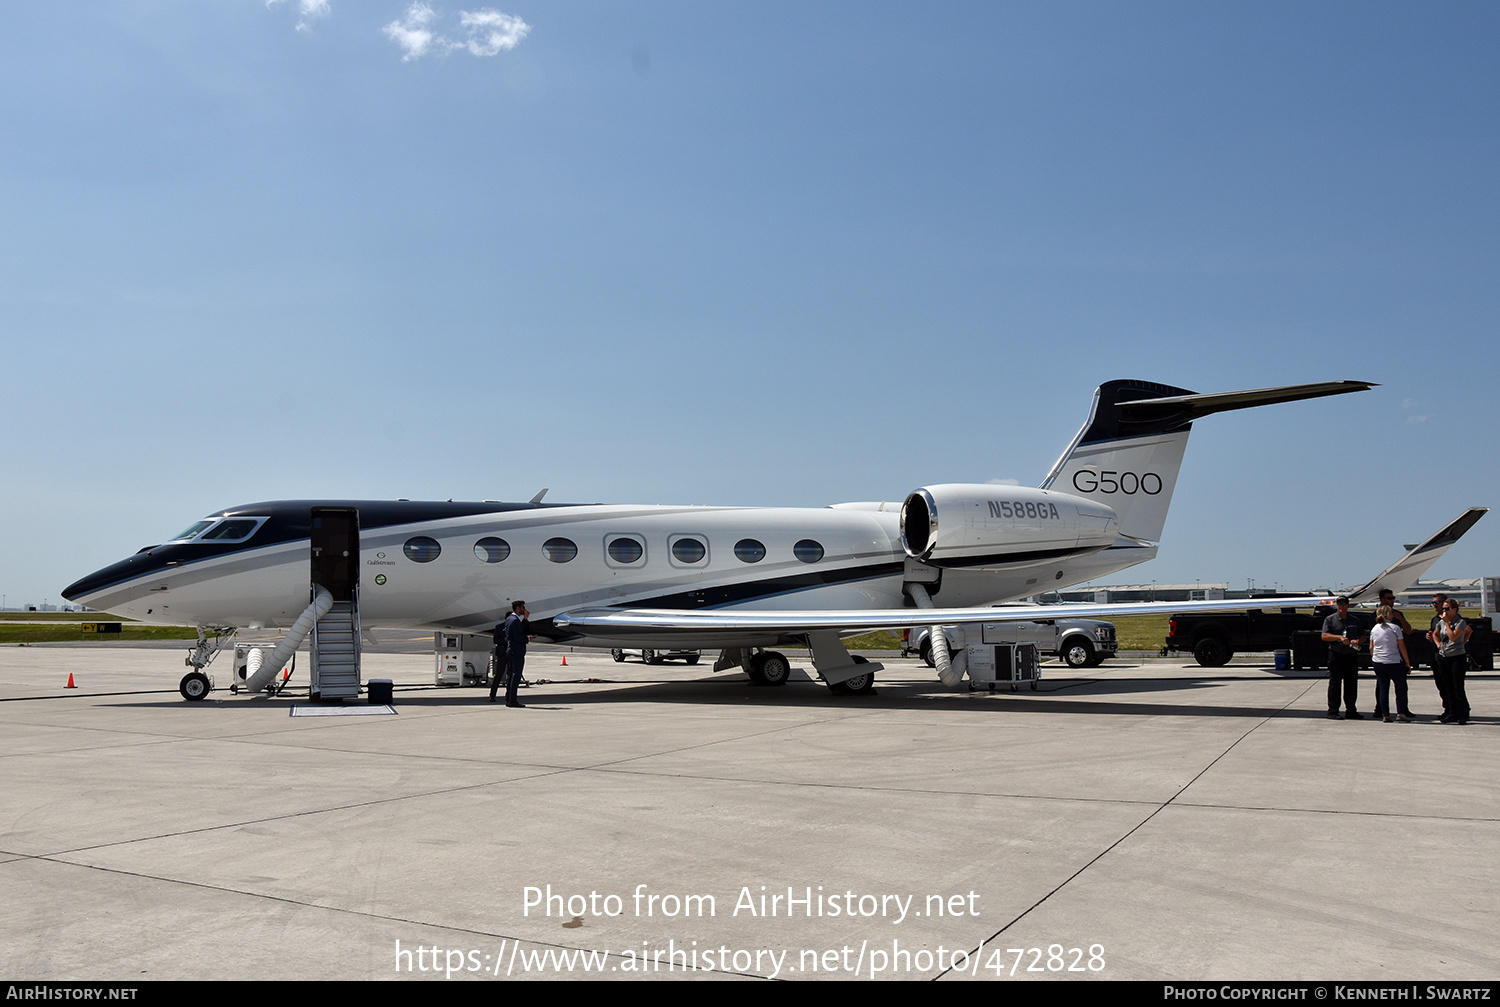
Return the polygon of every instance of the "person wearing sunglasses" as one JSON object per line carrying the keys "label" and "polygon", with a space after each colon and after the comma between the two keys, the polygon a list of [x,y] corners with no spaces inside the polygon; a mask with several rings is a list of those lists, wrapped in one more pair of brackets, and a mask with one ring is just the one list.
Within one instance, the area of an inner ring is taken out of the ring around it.
{"label": "person wearing sunglasses", "polygon": [[1435,677],[1440,693],[1444,698],[1444,714],[1440,721],[1444,723],[1467,724],[1470,713],[1465,687],[1465,677],[1468,661],[1467,644],[1473,629],[1460,617],[1458,603],[1450,598],[1443,601],[1429,638],[1438,649]]}

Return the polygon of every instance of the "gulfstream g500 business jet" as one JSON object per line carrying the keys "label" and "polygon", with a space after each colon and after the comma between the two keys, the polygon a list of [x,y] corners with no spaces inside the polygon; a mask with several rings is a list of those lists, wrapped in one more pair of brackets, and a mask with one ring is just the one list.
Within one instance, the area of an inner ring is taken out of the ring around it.
{"label": "gulfstream g500 business jet", "polygon": [[[146,621],[217,629],[291,627],[284,641],[246,685],[251,691],[266,688],[306,634],[338,601],[353,607],[357,625],[484,633],[505,617],[514,598],[528,600],[535,632],[553,640],[599,647],[722,648],[716,669],[741,666],[758,682],[781,684],[790,667],[775,645],[807,642],[818,674],[838,692],[868,691],[876,666],[847,655],[839,634],[877,629],[1054,617],[1056,610],[980,608],[1097,578],[1155,557],[1192,421],[1216,412],[1366,390],[1368,382],[1342,381],[1213,394],[1123,379],[1099,387],[1088,420],[1039,488],[954,484],[920,487],[900,503],[851,503],[822,508],[755,508],[386,501],[277,501],[230,508],[194,523],[177,536],[77,581],[62,592],[72,602]],[[184,679],[183,694],[199,699],[209,683],[195,672]],[[1121,613],[1130,606],[1089,606],[1076,614]]]}

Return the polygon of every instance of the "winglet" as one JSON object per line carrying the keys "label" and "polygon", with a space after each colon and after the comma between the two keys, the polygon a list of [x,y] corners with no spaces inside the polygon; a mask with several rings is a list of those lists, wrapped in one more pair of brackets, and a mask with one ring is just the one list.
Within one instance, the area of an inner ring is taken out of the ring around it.
{"label": "winglet", "polygon": [[1377,599],[1380,590],[1387,589],[1399,593],[1410,587],[1424,573],[1487,512],[1488,508],[1470,508],[1434,535],[1410,550],[1402,558],[1364,585],[1346,592],[1353,604]]}
{"label": "winglet", "polygon": [[550,489],[545,487],[529,500],[530,504],[535,505],[540,503]]}

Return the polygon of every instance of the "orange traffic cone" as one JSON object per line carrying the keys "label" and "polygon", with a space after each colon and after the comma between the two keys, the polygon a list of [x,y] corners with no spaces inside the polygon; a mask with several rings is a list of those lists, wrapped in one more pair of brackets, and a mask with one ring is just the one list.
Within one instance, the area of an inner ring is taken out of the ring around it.
{"label": "orange traffic cone", "polygon": [[74,681],[74,677],[72,673],[69,673],[67,683],[65,688],[69,689],[73,689],[77,688]]}
{"label": "orange traffic cone", "polygon": [[567,665],[566,655],[563,655],[561,665],[562,666],[566,667]]}

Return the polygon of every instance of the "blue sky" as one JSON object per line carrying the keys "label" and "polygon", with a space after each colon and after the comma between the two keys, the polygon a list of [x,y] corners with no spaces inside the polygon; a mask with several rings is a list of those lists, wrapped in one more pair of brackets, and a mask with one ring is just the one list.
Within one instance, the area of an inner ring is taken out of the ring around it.
{"label": "blue sky", "polygon": [[[1374,392],[1207,418],[1196,426],[1159,559],[1116,579],[1330,586],[1362,580],[1467,506],[1500,502],[1492,461],[1497,313],[1500,7],[1482,3],[504,4],[500,7],[318,0],[12,5],[0,44],[0,274],[5,376],[0,582],[8,603],[54,601],[68,582],[229,504],[288,497],[524,499],[548,485],[551,500],[796,505],[901,497],[923,483],[1009,479],[1036,485],[1081,422],[1099,381],[1133,376],[1210,391],[1346,377],[1381,382]],[[1500,517],[1490,516],[1433,572],[1454,577],[1500,573]]]}

